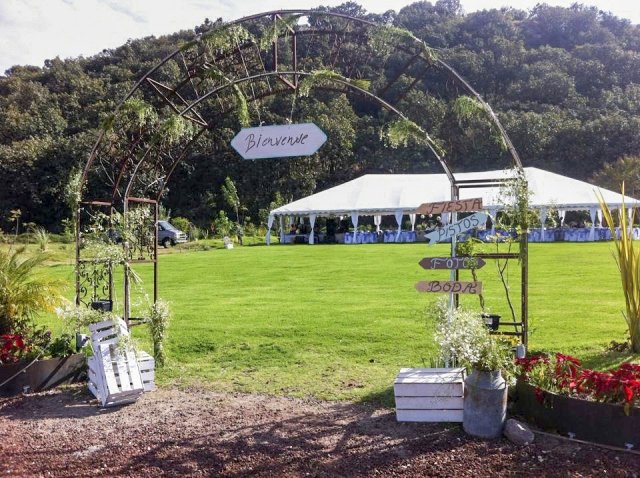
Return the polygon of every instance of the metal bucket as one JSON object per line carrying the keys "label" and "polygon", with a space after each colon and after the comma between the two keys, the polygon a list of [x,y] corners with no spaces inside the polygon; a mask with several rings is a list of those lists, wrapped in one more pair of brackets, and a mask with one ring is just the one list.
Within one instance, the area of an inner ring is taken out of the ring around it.
{"label": "metal bucket", "polygon": [[480,371],[474,369],[471,374],[465,380],[463,412],[463,429],[469,434],[480,438],[491,439],[500,437],[506,417],[507,395],[507,384],[501,375],[500,371]]}

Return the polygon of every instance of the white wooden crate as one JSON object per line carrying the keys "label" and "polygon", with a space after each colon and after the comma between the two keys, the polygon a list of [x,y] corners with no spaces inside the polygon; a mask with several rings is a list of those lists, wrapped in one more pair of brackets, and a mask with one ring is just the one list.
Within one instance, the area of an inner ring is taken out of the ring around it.
{"label": "white wooden crate", "polygon": [[[152,356],[142,350],[137,353],[138,370],[139,369],[144,392],[150,392],[156,390],[155,381],[155,362]],[[89,357],[88,361],[89,381],[88,385],[91,392],[98,398],[97,384],[99,375],[97,361],[96,357]],[[116,382],[119,387],[121,387],[120,376],[119,372],[116,368],[115,373]],[[133,389],[133,384],[130,380],[129,384]],[[135,396],[139,395],[137,390]],[[125,397],[124,393],[121,397]]]}
{"label": "white wooden crate", "polygon": [[155,361],[153,357],[147,353],[143,351],[139,351],[137,355],[138,365],[140,372],[143,384],[144,390],[146,392],[152,391],[156,389],[155,384]]}
{"label": "white wooden crate", "polygon": [[405,368],[400,370],[394,382],[394,390],[397,421],[422,422],[462,422],[465,370],[464,368]]}
{"label": "white wooden crate", "polygon": [[88,362],[89,376],[89,389],[100,401],[104,407],[134,402],[143,393],[144,388],[136,356],[132,349],[122,352],[118,349],[119,335],[128,335],[126,324],[120,318],[115,321],[105,321],[88,326],[92,332],[91,339],[94,356],[89,358]]}

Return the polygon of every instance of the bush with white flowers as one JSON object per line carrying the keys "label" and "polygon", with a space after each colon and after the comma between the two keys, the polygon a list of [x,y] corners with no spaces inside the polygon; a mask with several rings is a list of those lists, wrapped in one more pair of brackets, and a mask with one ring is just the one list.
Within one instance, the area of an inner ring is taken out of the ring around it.
{"label": "bush with white flowers", "polygon": [[461,307],[455,308],[450,307],[447,298],[441,298],[435,305],[434,314],[436,325],[435,340],[439,348],[439,360],[452,365],[458,365],[487,371],[496,370],[501,370],[505,371],[511,368],[513,360],[512,354],[509,344],[490,334],[479,312]]}

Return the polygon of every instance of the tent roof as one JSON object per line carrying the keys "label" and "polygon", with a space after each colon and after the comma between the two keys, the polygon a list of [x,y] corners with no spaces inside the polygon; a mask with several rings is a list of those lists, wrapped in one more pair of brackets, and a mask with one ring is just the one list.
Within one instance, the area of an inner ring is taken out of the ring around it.
{"label": "tent roof", "polygon": [[[392,215],[397,210],[412,211],[423,203],[429,202],[448,201],[451,197],[450,184],[445,174],[370,174],[295,201],[271,211],[271,215],[346,215],[356,211],[359,215]],[[533,208],[552,207],[563,209],[588,209],[599,206],[595,192],[598,188],[611,208],[622,204],[622,195],[581,181],[533,167],[524,168],[532,195],[530,203]],[[482,197],[485,209],[500,208],[499,188],[493,187],[484,188],[464,188],[460,190],[461,199]],[[495,170],[482,172],[454,174],[457,180],[481,179],[497,179],[506,178],[514,173],[509,170]],[[625,204],[630,205],[640,205],[639,201],[625,196]]]}

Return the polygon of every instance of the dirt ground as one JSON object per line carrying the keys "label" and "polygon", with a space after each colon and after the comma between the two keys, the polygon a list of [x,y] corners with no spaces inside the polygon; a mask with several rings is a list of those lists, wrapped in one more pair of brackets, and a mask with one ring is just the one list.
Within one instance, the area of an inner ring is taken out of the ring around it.
{"label": "dirt ground", "polygon": [[640,455],[614,451],[538,435],[533,445],[518,448],[505,439],[486,441],[470,438],[456,425],[396,423],[393,410],[365,405],[251,395],[221,394],[203,390],[162,389],[142,396],[135,404],[102,410],[82,386],[72,386],[66,389],[5,399],[0,404],[0,476],[25,477],[156,477],[160,476],[263,477],[482,477],[505,476],[532,477],[557,476],[637,477],[640,473]]}

